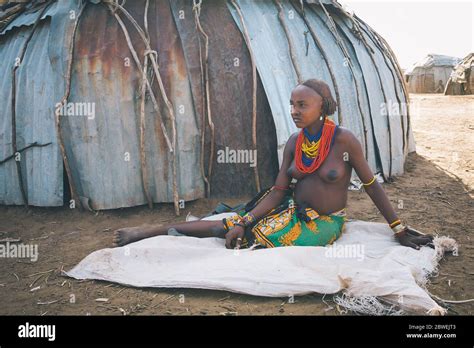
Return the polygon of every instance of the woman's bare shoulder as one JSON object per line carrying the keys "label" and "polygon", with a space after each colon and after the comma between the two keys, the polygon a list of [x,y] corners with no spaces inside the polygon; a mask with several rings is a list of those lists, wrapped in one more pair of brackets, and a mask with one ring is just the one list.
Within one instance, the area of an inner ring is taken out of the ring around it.
{"label": "woman's bare shoulder", "polygon": [[295,132],[291,134],[287,142],[288,143],[296,143],[296,140],[298,136],[299,132]]}
{"label": "woman's bare shoulder", "polygon": [[338,126],[335,141],[336,141],[342,144],[346,144],[348,145],[353,143],[357,138],[351,130],[342,126]]}
{"label": "woman's bare shoulder", "polygon": [[285,148],[286,147],[293,155],[296,145],[296,143],[299,132],[293,132],[295,133],[291,134],[287,141]]}

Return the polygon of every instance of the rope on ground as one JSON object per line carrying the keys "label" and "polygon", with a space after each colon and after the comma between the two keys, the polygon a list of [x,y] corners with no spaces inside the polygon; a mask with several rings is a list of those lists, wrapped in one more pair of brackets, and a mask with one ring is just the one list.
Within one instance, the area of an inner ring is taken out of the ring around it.
{"label": "rope on ground", "polygon": [[[256,120],[257,96],[257,75],[255,57],[251,46],[249,34],[240,8],[234,0],[230,0],[236,10],[239,16],[242,26],[245,41],[248,48],[251,60],[252,68],[253,93],[252,94],[252,138],[254,150],[257,151],[257,143],[256,128],[257,124]],[[256,185],[257,192],[261,192],[260,183],[258,169],[258,165],[254,165],[254,173]]]}
{"label": "rope on ground", "polygon": [[444,302],[444,303],[461,304],[465,303],[474,302],[474,299],[458,300],[446,300],[439,297],[430,293],[430,295],[440,301]]}
{"label": "rope on ground", "polygon": [[[16,61],[12,69],[12,87],[11,106],[12,148],[13,153],[15,156],[18,152],[17,146],[16,131],[16,72],[18,68],[21,64],[23,60],[28,45],[40,21],[43,14],[49,6],[47,3],[40,12],[34,24],[32,29],[29,34],[22,46]],[[16,165],[18,180],[23,203],[28,210],[28,200],[24,184],[21,165],[20,161],[15,161]]]}
{"label": "rope on ground", "polygon": [[[130,13],[122,6],[115,1],[111,2],[107,2],[109,8],[119,23],[126,37],[127,42],[140,72],[143,73],[142,67],[137,54],[132,45],[128,31],[120,17],[115,11],[118,9],[122,12],[136,29],[145,45],[145,54],[147,54],[152,64],[153,70],[157,78],[162,98],[166,105],[170,117],[172,132],[171,146],[170,150],[172,158],[173,184],[173,197],[176,216],[180,216],[178,198],[176,156],[176,122],[173,107],[166,94],[157,62],[157,56],[156,51],[152,50],[149,42],[145,33]],[[147,78],[146,80],[151,94],[152,93],[151,86]]]}
{"label": "rope on ground", "polygon": [[[75,204],[80,209],[82,209],[82,204],[77,192],[67,156],[64,145],[64,142],[61,131],[60,118],[60,112],[58,107],[55,112],[55,123],[58,142],[63,160],[64,165],[68,179],[70,191]],[[61,98],[60,105],[62,106],[66,105],[70,93],[71,79],[71,74],[73,61],[74,43],[79,20],[87,4],[86,2],[80,9],[78,15],[74,24],[70,39],[71,41],[69,48],[68,55],[68,62],[65,79],[66,83],[65,92],[62,99]]]}
{"label": "rope on ground", "polygon": [[210,98],[209,75],[208,61],[209,45],[209,40],[208,36],[201,26],[200,20],[200,16],[202,0],[193,0],[193,10],[195,17],[196,26],[203,37],[205,42],[204,73],[203,72],[203,59],[201,50],[200,37],[198,37],[200,50],[200,60],[201,72],[203,84],[206,109],[203,113],[203,121],[204,119],[204,114],[207,114],[208,123],[211,133],[211,143],[207,175],[205,174],[204,167],[204,151],[205,129],[204,121],[201,125],[201,173],[206,184],[207,197],[210,198],[211,189],[211,185],[210,183],[212,172],[214,154],[215,140],[215,127],[212,119]]}

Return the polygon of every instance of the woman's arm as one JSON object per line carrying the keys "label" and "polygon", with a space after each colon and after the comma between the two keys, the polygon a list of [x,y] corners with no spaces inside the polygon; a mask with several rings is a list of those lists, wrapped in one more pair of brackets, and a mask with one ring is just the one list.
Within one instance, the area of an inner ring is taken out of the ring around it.
{"label": "woman's arm", "polygon": [[[285,191],[280,188],[288,188],[290,183],[291,179],[287,174],[287,171],[292,161],[293,153],[292,149],[294,148],[297,134],[297,132],[290,137],[285,146],[283,154],[282,164],[275,182],[275,188],[253,209],[250,212],[255,218],[257,220],[264,216],[274,208],[280,204],[285,195]],[[226,247],[231,248],[234,240],[237,240],[236,247],[240,247],[240,243],[244,233],[244,228],[240,226],[236,226],[226,234]]]}
{"label": "woman's arm", "polygon": [[291,164],[292,160],[292,149],[295,147],[296,133],[295,134],[291,135],[285,146],[283,154],[282,163],[277,177],[274,185],[274,189],[252,210],[250,212],[257,220],[262,217],[266,215],[272,209],[279,205],[285,196],[285,191],[281,189],[288,189],[291,179],[287,174],[288,169]]}
{"label": "woman's arm", "polygon": [[[346,130],[347,146],[349,153],[349,163],[355,170],[362,183],[369,183],[375,178],[363,154],[362,147],[358,139],[350,131]],[[375,180],[371,185],[364,185],[364,189],[389,224],[393,223],[399,219],[388,198],[382,186]],[[425,245],[431,243],[433,239],[433,237],[429,235],[421,235],[415,231],[407,227],[396,234],[398,241],[403,245],[418,249],[420,245]]]}
{"label": "woman's arm", "polygon": [[[352,132],[345,130],[346,132],[349,159],[349,163],[355,170],[362,183],[369,183],[374,177],[373,173],[368,164],[363,154],[362,147],[359,141]],[[375,180],[372,184],[364,187],[366,192],[389,224],[399,219],[391,204],[382,186]]]}

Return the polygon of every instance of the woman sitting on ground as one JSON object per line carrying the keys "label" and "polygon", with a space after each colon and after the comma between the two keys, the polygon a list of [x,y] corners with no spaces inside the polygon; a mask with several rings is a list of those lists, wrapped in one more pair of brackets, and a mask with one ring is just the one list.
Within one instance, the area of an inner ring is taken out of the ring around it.
{"label": "woman sitting on ground", "polygon": [[[326,83],[315,79],[310,79],[297,86],[292,92],[290,102],[292,119],[301,131],[291,135],[285,147],[281,167],[274,186],[261,197],[251,210],[219,221],[209,221],[203,220],[169,224],[165,226],[154,226],[122,228],[114,232],[114,244],[120,246],[146,238],[168,234],[168,230],[172,228],[185,235],[196,237],[215,237],[226,238],[226,248],[238,248],[248,246],[256,242],[265,247],[292,246],[323,246],[331,244],[341,236],[346,219],[345,209],[352,169],[354,169],[362,182],[365,190],[391,227],[397,240],[402,245],[418,249],[423,245],[432,245],[433,236],[420,234],[401,223],[381,186],[375,178],[363,154],[361,144],[350,130],[337,126],[326,117],[336,112],[336,104]],[[290,185],[292,178],[298,180],[294,187]]]}

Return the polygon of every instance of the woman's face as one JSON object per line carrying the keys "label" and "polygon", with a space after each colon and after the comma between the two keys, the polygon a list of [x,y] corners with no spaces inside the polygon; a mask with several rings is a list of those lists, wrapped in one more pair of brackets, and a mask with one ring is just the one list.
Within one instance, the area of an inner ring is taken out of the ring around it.
{"label": "woman's face", "polygon": [[317,92],[310,88],[303,85],[298,85],[291,93],[290,105],[291,115],[295,123],[298,128],[305,128],[315,123],[323,122],[320,119],[323,101],[322,97]]}

